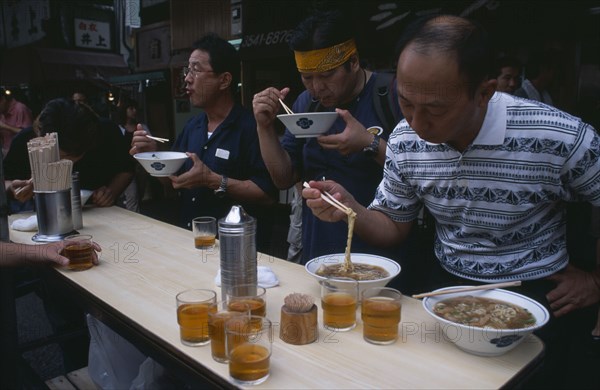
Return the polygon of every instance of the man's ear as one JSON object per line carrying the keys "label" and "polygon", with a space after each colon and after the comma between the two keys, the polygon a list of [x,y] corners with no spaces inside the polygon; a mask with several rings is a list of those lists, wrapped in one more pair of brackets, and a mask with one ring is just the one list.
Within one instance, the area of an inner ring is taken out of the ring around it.
{"label": "man's ear", "polygon": [[232,77],[231,73],[227,72],[225,72],[220,74],[220,88],[223,89],[229,89],[232,82]]}
{"label": "man's ear", "polygon": [[480,107],[484,107],[488,104],[495,92],[497,87],[497,79],[489,79],[481,83],[480,87],[477,92],[476,96],[477,102]]}
{"label": "man's ear", "polygon": [[350,57],[350,64],[351,68],[355,68],[360,69],[360,60],[358,54],[355,54]]}

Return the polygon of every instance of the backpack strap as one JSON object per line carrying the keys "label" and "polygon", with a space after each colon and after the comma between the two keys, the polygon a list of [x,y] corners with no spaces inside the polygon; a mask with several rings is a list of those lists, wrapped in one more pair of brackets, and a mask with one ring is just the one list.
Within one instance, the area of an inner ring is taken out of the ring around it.
{"label": "backpack strap", "polygon": [[377,73],[377,77],[375,81],[375,88],[373,96],[373,106],[377,116],[383,125],[384,131],[388,136],[392,132],[396,125],[400,120],[400,116],[396,114],[397,111],[393,109],[395,102],[393,98],[393,94],[389,92],[393,86],[392,84],[395,78],[394,73],[385,72]]}

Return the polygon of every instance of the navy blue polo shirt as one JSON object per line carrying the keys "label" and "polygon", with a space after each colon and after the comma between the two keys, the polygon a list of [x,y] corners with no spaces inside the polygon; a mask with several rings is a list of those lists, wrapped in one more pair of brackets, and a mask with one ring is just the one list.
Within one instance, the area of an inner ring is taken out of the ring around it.
{"label": "navy blue polo shirt", "polygon": [[[173,146],[172,150],[182,152],[194,152],[213,172],[238,180],[250,180],[275,199],[277,191],[264,164],[261,156],[254,115],[240,105],[236,103],[227,117],[215,130],[212,136],[208,139],[208,118],[204,112],[190,119]],[[181,226],[190,229],[192,219],[198,216],[213,216],[218,219],[225,216],[235,202],[228,197],[218,198],[210,188],[203,188],[183,189],[179,190],[182,208],[181,219]],[[259,218],[262,211],[258,206],[240,203],[250,215]],[[192,168],[193,164],[191,159],[186,161],[178,174],[184,173]]]}
{"label": "navy blue polo shirt", "polygon": [[[383,176],[383,168],[372,158],[361,152],[345,156],[334,150],[326,150],[320,147],[316,138],[296,138],[287,128],[281,143],[290,156],[294,168],[299,174],[303,181],[327,179],[336,181],[346,189],[364,206],[368,206],[374,197],[375,191]],[[319,220],[304,203],[302,224],[303,222],[303,264],[315,257],[328,254],[345,252],[348,227],[345,222],[330,223]],[[372,77],[356,100],[346,107],[340,107],[348,110],[365,128],[382,125],[373,107],[373,96],[376,77]],[[354,234],[352,251],[390,256],[390,250],[369,246]],[[293,112],[306,112],[313,98],[305,90],[297,99],[293,106]],[[346,126],[345,121],[339,117],[326,134],[340,134]],[[333,108],[319,111],[335,111]],[[381,135],[387,140],[387,132]],[[400,107],[393,107],[398,113]]]}

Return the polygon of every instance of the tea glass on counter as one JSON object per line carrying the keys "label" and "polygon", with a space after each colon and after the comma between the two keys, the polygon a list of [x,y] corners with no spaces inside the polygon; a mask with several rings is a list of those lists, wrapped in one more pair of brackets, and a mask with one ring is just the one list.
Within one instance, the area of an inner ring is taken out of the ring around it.
{"label": "tea glass on counter", "polygon": [[225,325],[227,354],[229,362],[229,373],[235,384],[242,385],[256,385],[262,383],[269,377],[270,371],[270,358],[272,350],[273,334],[273,329],[271,321],[265,317],[257,316],[251,316],[247,317],[235,317],[227,321]]}
{"label": "tea glass on counter", "polygon": [[381,345],[394,343],[398,337],[398,329],[401,318],[401,308],[402,296],[401,292],[395,289],[386,287],[372,287],[363,291],[361,305],[361,316],[363,324],[363,339],[370,343]]}
{"label": "tea glass on counter", "polygon": [[192,224],[193,234],[194,236],[195,248],[203,250],[215,248],[216,243],[217,229],[216,218],[208,216],[203,216],[192,219]]}
{"label": "tea glass on counter", "polygon": [[208,314],[208,320],[209,332],[211,343],[211,353],[214,360],[221,363],[225,363],[228,361],[225,346],[225,323],[230,319],[237,317],[242,317],[246,320],[250,314],[250,308],[246,303],[224,300],[212,304]]}
{"label": "tea glass on counter", "polygon": [[352,278],[340,277],[332,277],[320,281],[321,291],[321,305],[323,312],[323,324],[326,329],[337,331],[348,331],[356,327],[356,312],[358,297],[358,281]]}
{"label": "tea glass on counter", "polygon": [[77,234],[73,235],[70,235],[64,238],[64,244],[63,255],[69,259],[69,263],[67,266],[68,270],[79,271],[86,270],[92,267],[95,254],[91,235]]}
{"label": "tea glass on counter", "polygon": [[208,322],[208,315],[209,311],[216,311],[214,304],[216,301],[216,291],[205,289],[191,289],[180,292],[176,297],[177,309],[177,319],[180,329],[180,337],[182,344],[189,346],[200,346],[208,344],[210,340]]}
{"label": "tea glass on counter", "polygon": [[232,301],[241,302],[249,305],[252,315],[264,317],[266,316],[266,289],[262,287],[251,284],[237,284],[239,285],[232,286],[226,289],[225,293],[228,300]]}

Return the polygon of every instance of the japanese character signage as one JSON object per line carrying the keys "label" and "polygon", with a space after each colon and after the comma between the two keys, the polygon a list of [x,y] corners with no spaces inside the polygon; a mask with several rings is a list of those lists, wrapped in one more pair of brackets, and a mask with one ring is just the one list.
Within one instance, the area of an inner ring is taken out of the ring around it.
{"label": "japanese character signage", "polygon": [[41,39],[46,35],[42,27],[42,20],[49,18],[49,4],[48,0],[23,0],[19,1],[0,1],[0,46],[6,45],[9,48],[21,46],[33,43]]}
{"label": "japanese character signage", "polygon": [[85,48],[92,49],[111,50],[111,36],[110,23],[91,20],[74,18],[75,32],[75,46]]}

